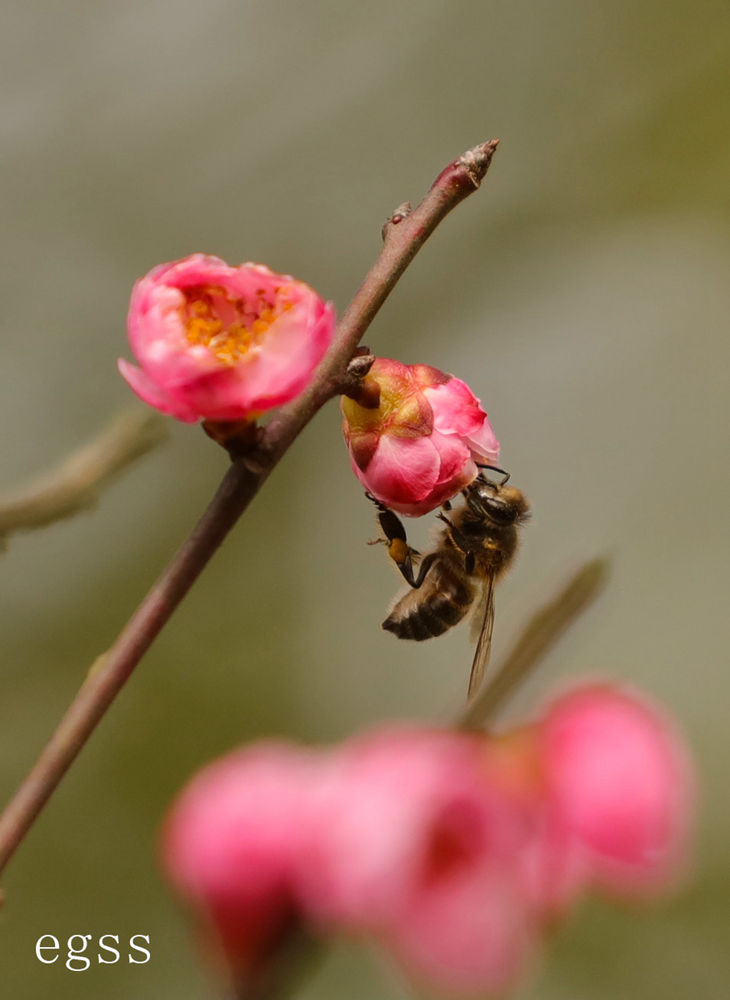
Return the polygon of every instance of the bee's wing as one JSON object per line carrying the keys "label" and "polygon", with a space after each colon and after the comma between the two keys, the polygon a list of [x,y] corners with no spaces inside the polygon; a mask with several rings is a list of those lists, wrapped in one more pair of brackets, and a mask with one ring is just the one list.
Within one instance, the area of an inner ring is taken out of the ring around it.
{"label": "bee's wing", "polygon": [[494,623],[494,576],[490,575],[485,581],[481,596],[475,610],[472,622],[472,636],[478,638],[470,675],[468,689],[468,698],[472,697],[480,687],[489,661]]}

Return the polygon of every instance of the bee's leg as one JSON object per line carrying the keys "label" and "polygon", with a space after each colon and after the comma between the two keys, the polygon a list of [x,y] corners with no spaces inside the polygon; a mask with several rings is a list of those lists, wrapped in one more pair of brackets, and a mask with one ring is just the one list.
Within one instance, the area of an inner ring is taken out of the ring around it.
{"label": "bee's leg", "polygon": [[414,589],[420,588],[426,577],[430,568],[437,559],[439,555],[437,552],[431,552],[423,558],[419,566],[419,571],[415,580],[407,580]]}
{"label": "bee's leg", "polygon": [[455,546],[464,554],[465,564],[465,570],[469,575],[473,572],[475,564],[475,555],[472,547],[469,541],[463,533],[447,518],[440,513],[436,516],[447,525],[448,535]]}
{"label": "bee's leg", "polygon": [[441,509],[448,512],[452,509],[452,505],[450,500],[445,500],[441,505]]}
{"label": "bee's leg", "polygon": [[485,469],[496,472],[503,476],[503,478],[499,484],[500,487],[504,486],[509,480],[512,474],[501,468],[493,465],[485,464],[475,463],[480,470],[485,470]]}
{"label": "bee's leg", "polygon": [[388,507],[367,491],[365,496],[376,506],[378,513],[377,515],[380,526],[383,531],[385,536],[384,540],[389,547],[396,542],[402,543],[411,553],[418,554],[407,545],[407,535],[403,524],[399,517]]}
{"label": "bee's leg", "polygon": [[378,510],[378,520],[384,533],[389,555],[409,585],[415,588],[420,586],[425,575],[423,565],[419,568],[418,582],[414,576],[412,556],[419,555],[417,551],[408,545],[405,529],[401,520],[394,512],[368,493],[368,498],[374,503]]}
{"label": "bee's leg", "polygon": [[441,512],[437,516],[441,521],[447,525],[447,531],[451,540],[459,550],[466,554],[470,552],[472,547],[469,541],[463,533],[446,517]]}

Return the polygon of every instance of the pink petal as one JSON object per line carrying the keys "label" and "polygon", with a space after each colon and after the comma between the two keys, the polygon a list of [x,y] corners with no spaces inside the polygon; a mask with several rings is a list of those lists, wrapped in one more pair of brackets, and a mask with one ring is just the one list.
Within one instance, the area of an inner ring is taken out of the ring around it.
{"label": "pink petal", "polygon": [[473,458],[483,464],[495,465],[499,462],[500,450],[500,445],[485,413],[483,422],[478,431],[467,436],[466,440],[472,453]]}
{"label": "pink petal", "polygon": [[533,923],[525,903],[508,877],[495,866],[481,871],[470,871],[415,899],[411,909],[381,935],[382,942],[406,968],[414,980],[427,988],[442,991],[450,995],[484,997],[514,987],[532,956],[534,949]]}
{"label": "pink petal", "polygon": [[422,390],[439,386],[450,381],[454,376],[443,372],[432,366],[421,364],[414,364],[416,365],[407,366],[410,370],[413,379]]}
{"label": "pink petal", "polygon": [[451,491],[449,495],[453,496],[461,487],[473,479],[477,471],[472,462],[469,448],[461,438],[455,435],[444,435],[436,431],[431,436],[431,440],[439,455],[440,463],[438,478],[438,486],[447,486]]}
{"label": "pink petal", "polygon": [[318,756],[302,749],[272,742],[232,753],[200,771],[180,795],[165,824],[162,847],[164,864],[174,884],[214,927],[229,963],[237,970],[250,970],[266,962],[270,953],[289,932],[290,923],[299,906],[294,889],[294,871],[308,855],[311,825],[309,790],[317,773]]}
{"label": "pink petal", "polygon": [[437,482],[440,468],[440,457],[429,437],[411,439],[382,435],[377,449],[365,473],[355,469],[357,475],[369,491],[384,503],[396,510],[400,509],[400,505],[417,503],[427,496]]}
{"label": "pink petal", "polygon": [[118,369],[134,392],[145,402],[164,413],[168,414],[184,422],[196,422],[199,418],[198,414],[185,399],[177,399],[157,385],[139,368],[131,364],[124,359],[118,359]]}
{"label": "pink petal", "polygon": [[567,694],[550,708],[544,723],[544,751],[553,789],[569,825],[587,853],[595,881],[609,891],[631,895],[660,890],[673,881],[682,868],[686,855],[693,800],[693,783],[686,749],[670,724],[659,711],[638,697],[608,686],[594,685]]}
{"label": "pink petal", "polygon": [[434,427],[443,433],[467,436],[478,432],[482,425],[485,414],[479,401],[464,382],[457,378],[452,377],[446,382],[423,391],[434,411]]}
{"label": "pink petal", "polygon": [[[231,370],[240,395],[253,410],[264,411],[280,405],[296,397],[307,385],[314,369],[322,359],[330,343],[334,325],[334,311],[332,305],[310,300],[295,307],[275,320],[260,347],[251,351],[242,364]],[[301,335],[303,330],[307,331],[306,336]]]}

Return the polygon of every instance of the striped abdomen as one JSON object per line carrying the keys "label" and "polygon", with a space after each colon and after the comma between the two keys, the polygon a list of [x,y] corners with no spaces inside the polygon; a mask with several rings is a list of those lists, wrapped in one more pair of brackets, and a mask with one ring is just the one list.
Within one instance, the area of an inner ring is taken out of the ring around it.
{"label": "striped abdomen", "polygon": [[473,603],[476,593],[475,581],[464,573],[461,556],[446,549],[434,561],[422,586],[410,591],[400,598],[382,624],[383,628],[391,632],[401,639],[424,640],[441,635],[462,620]]}

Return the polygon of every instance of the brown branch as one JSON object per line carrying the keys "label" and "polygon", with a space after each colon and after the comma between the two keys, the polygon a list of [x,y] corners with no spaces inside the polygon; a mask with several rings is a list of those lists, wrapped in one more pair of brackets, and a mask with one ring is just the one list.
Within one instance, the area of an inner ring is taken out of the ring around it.
{"label": "brown branch", "polygon": [[513,647],[504,659],[491,680],[467,706],[457,725],[463,729],[481,729],[522,681],[539,663],[562,635],[602,592],[608,575],[609,561],[604,558],[598,558],[583,565],[572,577],[567,584],[550,602],[539,609],[528,622]]}
{"label": "brown branch", "polygon": [[156,446],[166,434],[164,421],[159,414],[135,408],[118,414],[97,436],[70,454],[54,468],[24,485],[0,495],[0,540],[15,531],[35,529],[75,514],[96,505],[101,491],[127,466]]}
{"label": "brown branch", "polygon": [[213,554],[293,441],[322,405],[347,384],[347,367],[361,338],[398,279],[435,227],[457,204],[480,186],[498,143],[496,139],[469,150],[443,170],[417,208],[407,213],[402,205],[384,227],[384,245],[374,265],[339,321],[334,340],[308,388],[295,400],[276,413],[249,452],[234,459],[214,497],[196,527],[139,606],[101,664],[90,673],[43,752],[0,818],[0,867],[2,871],[32,823],[142,657]]}

